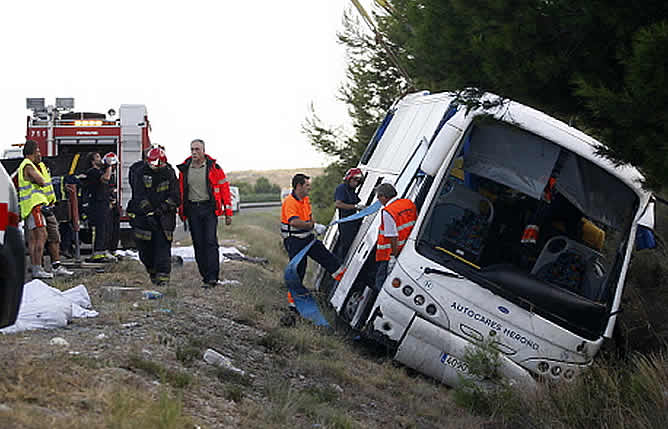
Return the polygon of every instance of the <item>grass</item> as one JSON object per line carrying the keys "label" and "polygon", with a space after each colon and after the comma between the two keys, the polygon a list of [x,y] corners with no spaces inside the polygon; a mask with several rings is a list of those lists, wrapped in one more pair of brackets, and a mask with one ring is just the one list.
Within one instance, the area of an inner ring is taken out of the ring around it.
{"label": "grass", "polygon": [[[668,423],[668,367],[661,341],[666,331],[663,280],[667,278],[662,257],[648,255],[633,259],[634,287],[627,288],[625,316],[634,315],[625,325],[629,330],[628,348],[655,351],[643,355],[627,354],[626,361],[598,359],[593,369],[571,384],[543,385],[535,393],[523,392],[499,382],[497,389],[451,389],[393,362],[390,357],[362,342],[351,341],[345,329],[322,329],[300,319],[291,329],[280,324],[286,301],[282,277],[287,258],[278,235],[278,208],[272,210],[245,212],[234,218],[232,226],[221,226],[220,238],[247,244],[246,255],[268,258],[268,264],[233,262],[224,264],[224,278],[240,280],[240,285],[218,288],[212,293],[225,295],[230,305],[212,308],[206,323],[185,328],[170,318],[193,311],[188,298],[207,296],[192,279],[198,275],[192,263],[173,273],[173,282],[161,300],[142,301],[124,300],[106,303],[98,319],[90,320],[90,336],[104,331],[93,329],[130,322],[158,321],[147,332],[140,332],[143,343],[116,351],[100,346],[101,354],[74,355],[44,347],[27,355],[20,335],[0,337],[0,402],[12,411],[0,411],[0,427],[20,427],[87,428],[191,428],[198,424],[206,428],[230,415],[235,418],[225,426],[263,428],[305,427],[340,428],[470,428],[553,427],[664,428]],[[94,276],[98,284],[145,287],[149,278],[136,262],[122,262],[108,272]],[[202,363],[202,356],[207,347],[233,354],[239,341],[247,341],[248,359],[235,358],[235,364],[248,372],[246,376]],[[488,380],[496,380],[498,369],[494,356],[471,354],[468,358],[471,368]],[[90,281],[91,277],[57,282],[59,290]],[[201,412],[216,410],[205,424],[196,420]],[[322,307],[323,313],[336,327],[334,312]],[[67,336],[85,324],[77,323],[61,335]],[[90,290],[96,310],[100,297]],[[53,335],[45,333],[41,339],[46,344]],[[240,338],[230,338],[230,325]],[[172,314],[157,312],[161,308],[172,309]]]}
{"label": "grass", "polygon": [[193,381],[192,375],[186,372],[167,368],[165,366],[153,361],[147,360],[135,355],[130,355],[128,365],[132,368],[144,371],[150,375],[159,379],[171,385],[176,388],[184,388],[190,385]]}

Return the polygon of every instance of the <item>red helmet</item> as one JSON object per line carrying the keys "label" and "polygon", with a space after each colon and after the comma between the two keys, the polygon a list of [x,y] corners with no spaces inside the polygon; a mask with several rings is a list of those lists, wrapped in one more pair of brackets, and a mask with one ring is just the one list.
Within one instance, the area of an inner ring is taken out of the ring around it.
{"label": "red helmet", "polygon": [[164,150],[158,147],[154,147],[150,149],[147,155],[147,161],[151,167],[157,168],[163,166],[167,163],[167,158]]}
{"label": "red helmet", "polygon": [[353,178],[357,178],[361,180],[363,177],[363,173],[361,169],[359,168],[351,168],[349,169],[348,169],[343,179],[346,182]]}

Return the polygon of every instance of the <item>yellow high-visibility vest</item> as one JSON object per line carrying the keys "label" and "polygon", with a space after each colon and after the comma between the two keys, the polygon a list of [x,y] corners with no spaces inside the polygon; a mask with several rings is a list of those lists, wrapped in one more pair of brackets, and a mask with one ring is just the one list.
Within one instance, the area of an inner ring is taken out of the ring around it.
{"label": "yellow high-visibility vest", "polygon": [[49,169],[42,161],[38,164],[39,171],[42,175],[44,177],[45,183],[41,188],[43,192],[47,198],[49,204],[56,203],[56,198]]}
{"label": "yellow high-visibility vest", "polygon": [[25,158],[19,166],[18,176],[19,194],[19,201],[21,212],[21,218],[25,219],[34,207],[39,204],[48,204],[48,200],[46,196],[39,185],[28,181],[24,176],[24,168],[29,164],[39,172],[39,171],[29,158]]}

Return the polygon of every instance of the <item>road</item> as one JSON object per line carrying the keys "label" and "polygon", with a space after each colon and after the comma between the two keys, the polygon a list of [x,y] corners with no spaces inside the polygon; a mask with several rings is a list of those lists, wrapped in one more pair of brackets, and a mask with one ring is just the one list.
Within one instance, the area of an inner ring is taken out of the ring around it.
{"label": "road", "polygon": [[[244,216],[250,213],[273,210],[276,210],[276,207],[280,206],[281,202],[271,202],[267,203],[242,203],[240,212],[235,213],[235,216]],[[190,239],[190,235],[188,231],[185,231],[183,223],[179,220],[177,220],[177,226],[174,232],[174,243],[181,241],[185,239]],[[221,223],[225,221],[221,219]]]}

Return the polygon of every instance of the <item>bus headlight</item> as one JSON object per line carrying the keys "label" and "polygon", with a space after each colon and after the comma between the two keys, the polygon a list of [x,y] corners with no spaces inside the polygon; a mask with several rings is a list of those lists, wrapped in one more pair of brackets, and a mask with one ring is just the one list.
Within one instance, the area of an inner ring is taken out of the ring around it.
{"label": "bus headlight", "polygon": [[403,294],[408,297],[412,295],[414,291],[414,289],[410,286],[405,286],[402,290]]}
{"label": "bus headlight", "polygon": [[414,303],[419,306],[423,305],[425,302],[425,297],[422,295],[416,295],[414,299]]}
{"label": "bus headlight", "polygon": [[429,304],[426,308],[427,315],[428,314],[433,316],[435,314],[437,310],[436,306],[433,304]]}

